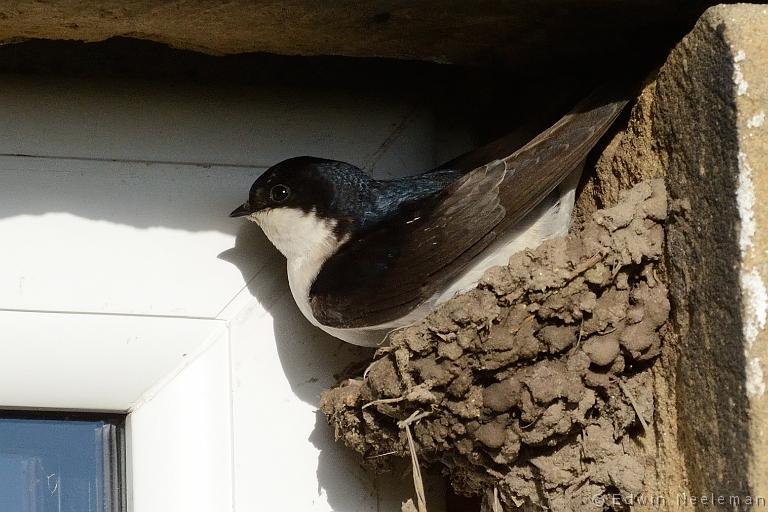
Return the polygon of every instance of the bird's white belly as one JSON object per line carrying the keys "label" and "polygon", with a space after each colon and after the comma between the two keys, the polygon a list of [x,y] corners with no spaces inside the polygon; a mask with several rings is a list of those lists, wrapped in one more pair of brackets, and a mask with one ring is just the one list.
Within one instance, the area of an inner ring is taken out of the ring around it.
{"label": "bird's white belly", "polygon": [[249,220],[256,222],[262,229],[273,244],[286,256],[288,281],[293,298],[302,313],[311,323],[338,338],[357,345],[374,346],[379,343],[392,328],[385,327],[359,330],[355,329],[338,329],[322,325],[314,318],[309,301],[309,291],[324,261],[339,248],[346,240],[339,240],[334,233],[335,222],[321,219],[313,212],[305,212],[296,209],[280,208],[256,213],[249,216]]}
{"label": "bird's white belly", "polygon": [[477,257],[468,269],[447,288],[426,301],[407,315],[391,322],[362,328],[342,329],[325,326],[319,323],[313,316],[309,302],[309,290],[319,270],[320,263],[311,259],[288,261],[288,274],[291,291],[300,310],[310,322],[335,337],[356,345],[373,347],[383,343],[388,333],[395,329],[409,325],[422,319],[437,305],[450,299],[458,293],[474,288],[486,270],[491,267],[499,265],[506,265],[511,255],[525,249],[533,249],[546,240],[567,234],[575,198],[575,193],[582,170],[580,166],[554,191],[522,220],[515,229],[511,230]]}
{"label": "bird's white belly", "polygon": [[317,321],[313,314],[309,300],[309,292],[312,284],[319,271],[321,264],[313,261],[294,261],[288,260],[287,271],[290,289],[294,300],[302,313],[311,323],[333,336],[349,343],[362,346],[376,346],[380,344],[391,330],[404,324],[400,321],[365,328],[343,329],[326,326]]}

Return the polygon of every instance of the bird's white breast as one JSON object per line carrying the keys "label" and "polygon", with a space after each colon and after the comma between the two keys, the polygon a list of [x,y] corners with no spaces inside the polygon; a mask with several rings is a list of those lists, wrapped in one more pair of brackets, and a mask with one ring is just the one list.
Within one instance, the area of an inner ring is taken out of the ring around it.
{"label": "bird's white breast", "polygon": [[336,221],[322,219],[313,211],[307,212],[292,208],[276,208],[252,214],[249,219],[257,223],[268,238],[287,259],[287,274],[292,295],[303,315],[315,325],[324,329],[327,328],[317,322],[312,313],[309,301],[309,291],[323,264],[346,240],[339,240],[334,232]]}

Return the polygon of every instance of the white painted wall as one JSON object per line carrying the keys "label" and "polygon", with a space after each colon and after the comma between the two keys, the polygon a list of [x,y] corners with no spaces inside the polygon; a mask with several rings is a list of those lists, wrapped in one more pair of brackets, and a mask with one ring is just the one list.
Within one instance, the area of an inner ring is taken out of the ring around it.
{"label": "white painted wall", "polygon": [[[95,82],[49,78],[5,77],[0,81],[0,332],[0,407],[35,407],[129,411],[130,502],[133,512],[166,511],[285,510],[354,512],[399,510],[399,503],[411,494],[409,476],[395,475],[378,481],[361,470],[355,457],[334,442],[322,416],[316,412],[320,391],[335,382],[334,374],[368,353],[333,339],[310,326],[298,312],[287,289],[283,261],[254,225],[227,218],[227,213],[246,198],[249,185],[264,168],[284,158],[305,154],[342,159],[374,169],[379,176],[394,176],[424,169],[434,164],[436,132],[430,113],[390,98],[304,90],[246,89],[117,81]],[[440,510],[440,497],[432,499],[430,511]],[[398,137],[390,137],[405,120]]]}

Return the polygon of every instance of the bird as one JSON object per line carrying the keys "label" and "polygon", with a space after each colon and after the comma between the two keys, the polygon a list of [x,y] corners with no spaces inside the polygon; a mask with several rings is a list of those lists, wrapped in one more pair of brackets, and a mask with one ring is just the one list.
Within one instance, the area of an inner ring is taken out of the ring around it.
{"label": "bird", "polygon": [[251,186],[247,201],[230,213],[230,217],[244,217],[256,223],[286,259],[289,287],[300,312],[313,324],[336,338],[357,345],[373,347],[384,344],[389,333],[424,318],[429,312],[458,293],[474,288],[487,268],[506,264],[513,253],[534,248],[547,239],[567,234],[577,187],[586,157],[617,118],[629,100],[617,88],[607,86],[594,91],[560,119],[521,148],[509,135],[427,171],[397,179],[375,180],[354,164],[311,156],[292,157],[267,169]]}

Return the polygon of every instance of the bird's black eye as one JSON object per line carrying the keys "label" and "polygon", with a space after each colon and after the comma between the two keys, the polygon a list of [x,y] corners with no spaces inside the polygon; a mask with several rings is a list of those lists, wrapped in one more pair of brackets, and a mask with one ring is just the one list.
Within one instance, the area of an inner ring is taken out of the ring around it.
{"label": "bird's black eye", "polygon": [[287,186],[280,184],[273,186],[270,190],[270,198],[275,202],[279,203],[283,202],[289,198],[290,194],[290,190]]}

